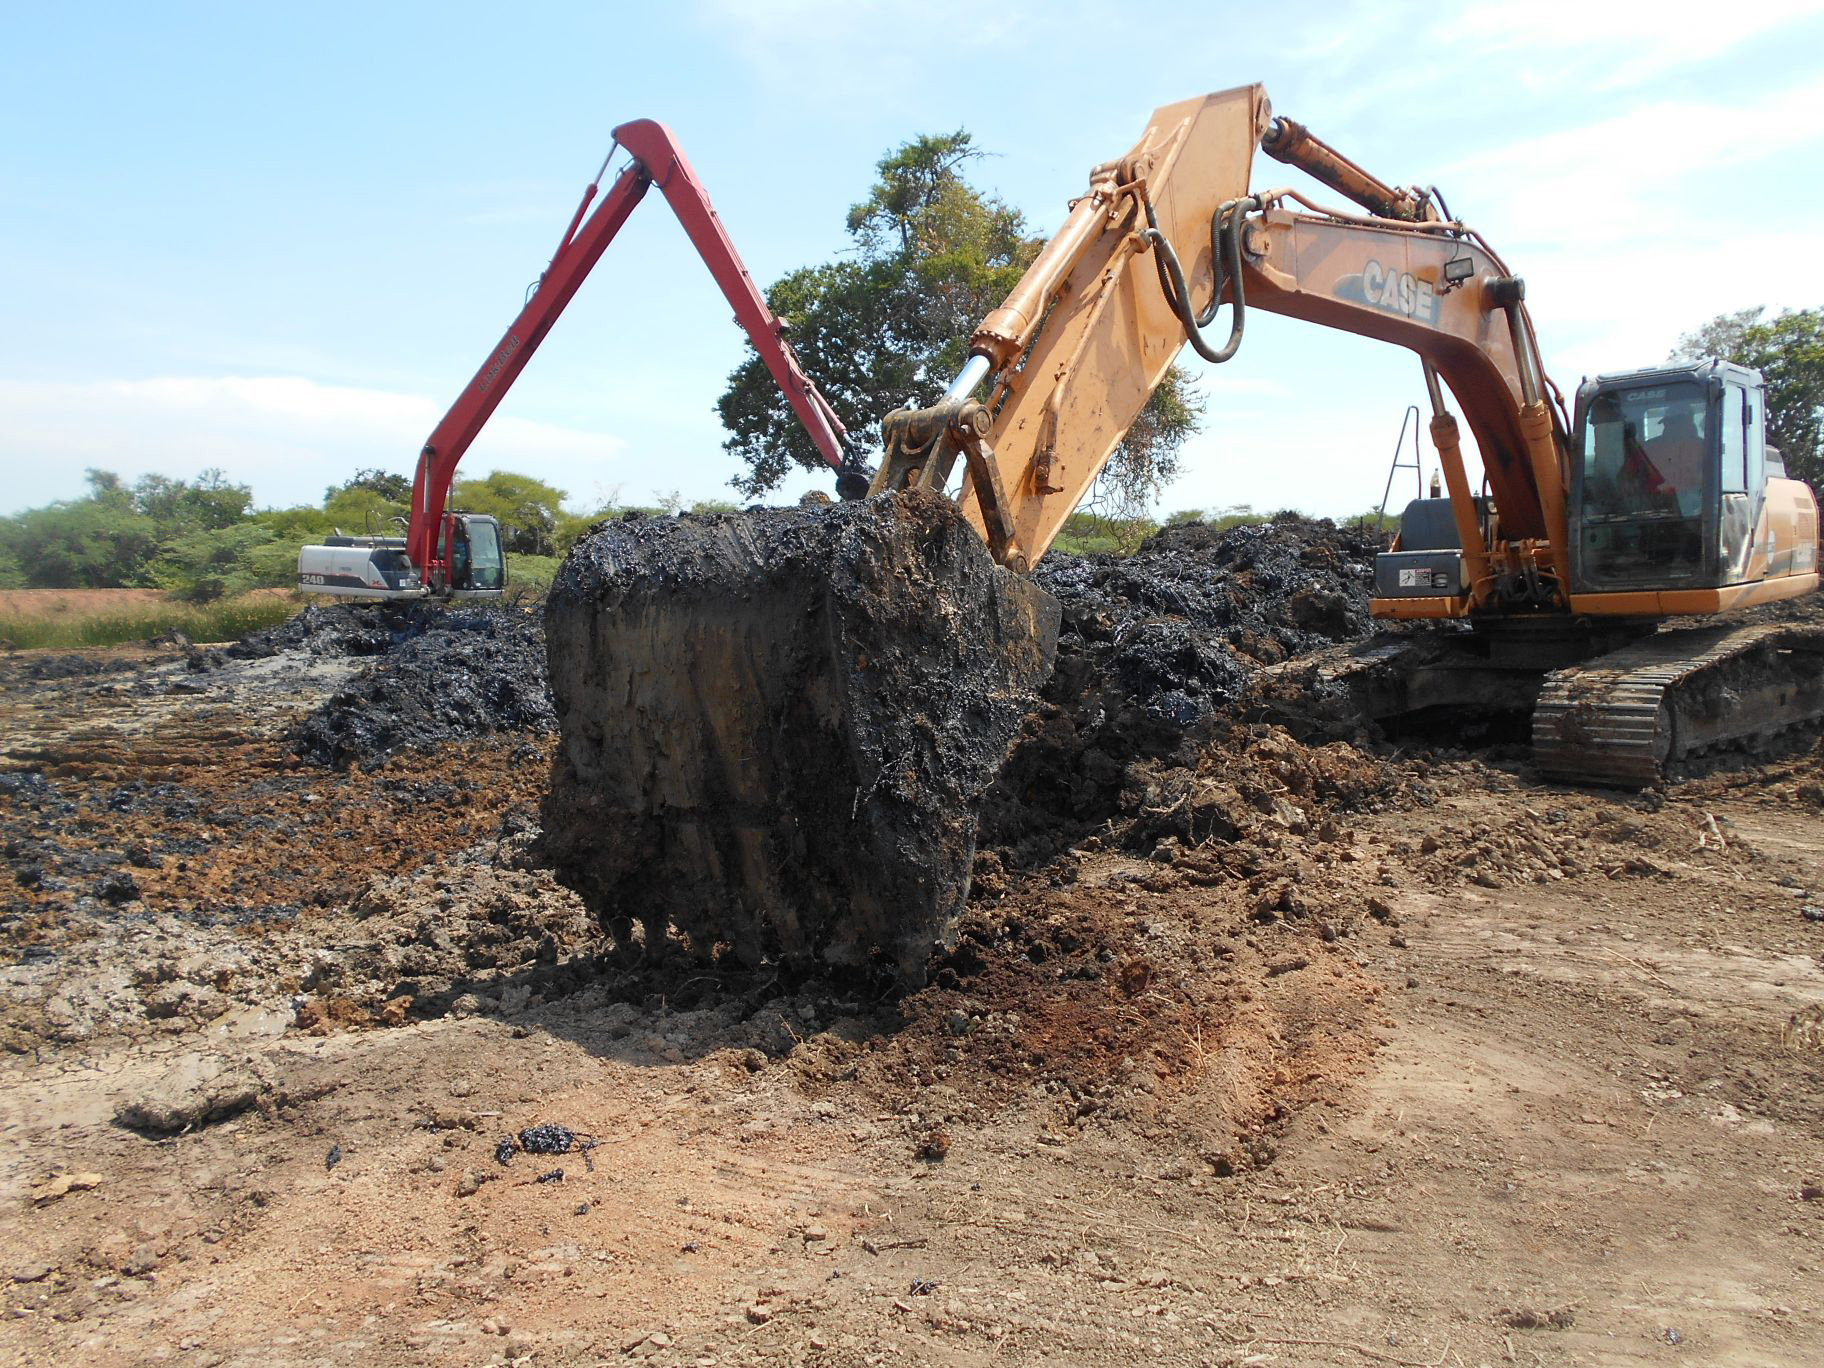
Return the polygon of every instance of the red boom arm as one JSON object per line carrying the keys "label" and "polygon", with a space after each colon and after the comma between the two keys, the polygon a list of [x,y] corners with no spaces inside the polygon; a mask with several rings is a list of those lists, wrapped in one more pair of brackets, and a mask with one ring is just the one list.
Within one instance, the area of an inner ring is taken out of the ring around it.
{"label": "red boom arm", "polygon": [[456,466],[650,185],[658,184],[757,350],[827,463],[841,470],[846,430],[825,398],[807,376],[784,335],[784,325],[773,315],[726,233],[704,190],[667,127],[646,119],[616,127],[612,136],[633,156],[587,223],[583,220],[601,179],[589,185],[549,266],[533,294],[493,351],[427,440],[417,465],[406,551],[427,584],[443,583],[448,570],[440,532]]}

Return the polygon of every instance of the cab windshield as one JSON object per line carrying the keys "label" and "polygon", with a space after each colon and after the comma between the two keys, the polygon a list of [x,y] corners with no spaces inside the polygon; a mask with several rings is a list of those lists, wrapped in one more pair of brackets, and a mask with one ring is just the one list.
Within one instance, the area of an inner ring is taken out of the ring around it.
{"label": "cab windshield", "polygon": [[1581,506],[1583,569],[1592,582],[1687,578],[1701,573],[1703,558],[1702,527],[1707,456],[1705,391],[1694,383],[1676,383],[1599,393],[1590,403],[1583,434]]}
{"label": "cab windshield", "polygon": [[468,589],[475,591],[499,590],[503,587],[504,573],[498,526],[490,521],[475,520],[467,524],[469,559]]}

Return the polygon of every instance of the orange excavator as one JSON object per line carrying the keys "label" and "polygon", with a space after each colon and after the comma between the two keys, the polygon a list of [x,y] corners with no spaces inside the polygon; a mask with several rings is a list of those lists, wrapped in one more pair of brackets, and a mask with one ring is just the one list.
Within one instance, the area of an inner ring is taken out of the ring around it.
{"label": "orange excavator", "polygon": [[[1744,748],[1824,715],[1824,633],[1801,623],[1711,620],[1817,589],[1818,504],[1764,442],[1764,386],[1757,372],[1717,361],[1617,372],[1582,383],[1572,412],[1545,372],[1522,281],[1436,191],[1389,186],[1271,107],[1261,86],[1245,86],[1160,107],[1131,151],[1101,165],[1010,296],[971,334],[969,359],[938,403],[885,416],[880,462],[860,503],[603,528],[572,550],[547,603],[548,653],[562,736],[544,816],[553,863],[622,937],[633,918],[702,949],[729,943],[745,961],[886,957],[911,982],[963,906],[974,848],[974,815],[1055,647],[1058,607],[1028,579],[1186,344],[1212,364],[1234,356],[1255,308],[1389,342],[1418,354],[1447,494],[1408,506],[1392,548],[1377,559],[1372,613],[1404,627],[1325,666],[1378,718],[1455,706],[1532,706],[1535,760],[1548,776],[1583,782],[1647,785],[1708,750]],[[1354,207],[1329,208],[1290,188],[1251,189],[1255,151],[1304,171]],[[1471,486],[1464,429],[1479,454],[1485,483]],[[1227,306],[1227,335],[1207,333]]]}
{"label": "orange excavator", "polygon": [[[999,563],[1024,571],[1043,555],[1185,343],[1211,363],[1229,359],[1241,345],[1248,309],[1263,309],[1399,345],[1419,356],[1447,498],[1414,501],[1391,550],[1377,559],[1374,616],[1468,623],[1424,668],[1391,669],[1386,645],[1357,656],[1355,672],[1374,664],[1370,708],[1384,716],[1509,693],[1516,677],[1537,686],[1533,754],[1545,773],[1570,780],[1645,785],[1695,753],[1752,742],[1824,713],[1824,639],[1792,625],[1663,629],[1666,620],[1735,612],[1817,589],[1818,504],[1765,443],[1765,394],[1760,374],[1725,362],[1679,364],[1601,375],[1578,388],[1573,416],[1544,369],[1522,282],[1478,233],[1451,216],[1439,192],[1389,186],[1289,119],[1273,117],[1263,88],[1251,85],[1159,108],[1131,152],[1091,170],[1089,187],[1013,293],[972,334],[970,360],[940,404],[885,419],[886,458],[871,489],[943,488],[959,456],[967,467],[962,506]],[[1354,202],[1348,212],[1316,205],[1294,189],[1248,189],[1256,147]],[[1486,488],[1472,488],[1462,451],[1465,426],[1480,453]],[[1228,334],[1218,344],[1203,333],[1228,304]]]}

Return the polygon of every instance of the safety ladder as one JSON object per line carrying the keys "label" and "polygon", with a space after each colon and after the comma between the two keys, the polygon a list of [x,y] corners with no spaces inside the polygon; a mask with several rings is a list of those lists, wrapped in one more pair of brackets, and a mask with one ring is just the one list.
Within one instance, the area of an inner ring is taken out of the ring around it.
{"label": "safety ladder", "polygon": [[[1392,486],[1399,470],[1409,468],[1414,471],[1417,497],[1422,499],[1425,495],[1421,465],[1422,455],[1420,440],[1420,410],[1416,404],[1407,407],[1393,452],[1392,462],[1381,502],[1376,511],[1378,526],[1384,525],[1385,512],[1390,499]],[[1409,429],[1412,435],[1412,460],[1404,461],[1401,457]]]}

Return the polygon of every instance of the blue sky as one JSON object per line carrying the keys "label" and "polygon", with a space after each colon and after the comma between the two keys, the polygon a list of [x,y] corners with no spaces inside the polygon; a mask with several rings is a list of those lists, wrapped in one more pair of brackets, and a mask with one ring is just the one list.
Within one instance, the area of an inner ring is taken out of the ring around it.
{"label": "blue sky", "polygon": [[[28,5],[9,0],[0,46],[0,278],[0,512],[80,494],[85,466],[189,476],[211,464],[252,485],[262,506],[307,501],[360,465],[409,472],[419,444],[518,308],[619,122],[649,116],[672,125],[754,274],[762,281],[844,249],[843,219],[884,151],[914,134],[966,127],[989,154],[975,175],[1050,232],[1093,164],[1126,151],[1157,104],[1258,79],[1286,112],[1394,183],[1435,183],[1526,279],[1549,370],[1568,391],[1582,374],[1657,362],[1680,333],[1727,309],[1824,304],[1824,0],[1764,0],[1730,9],[1700,3],[1316,4],[869,4],[859,0],[681,0],[662,8],[572,4]],[[733,468],[713,406],[743,347],[728,310],[658,196],[643,204],[466,460],[464,473],[516,468],[566,488],[573,504],[725,496]],[[1165,508],[1250,504],[1346,515],[1378,501],[1404,406],[1423,398],[1417,362],[1406,352],[1254,312],[1240,357],[1203,375],[1209,413]],[[1285,182],[1288,169],[1261,159],[1256,182]]]}

